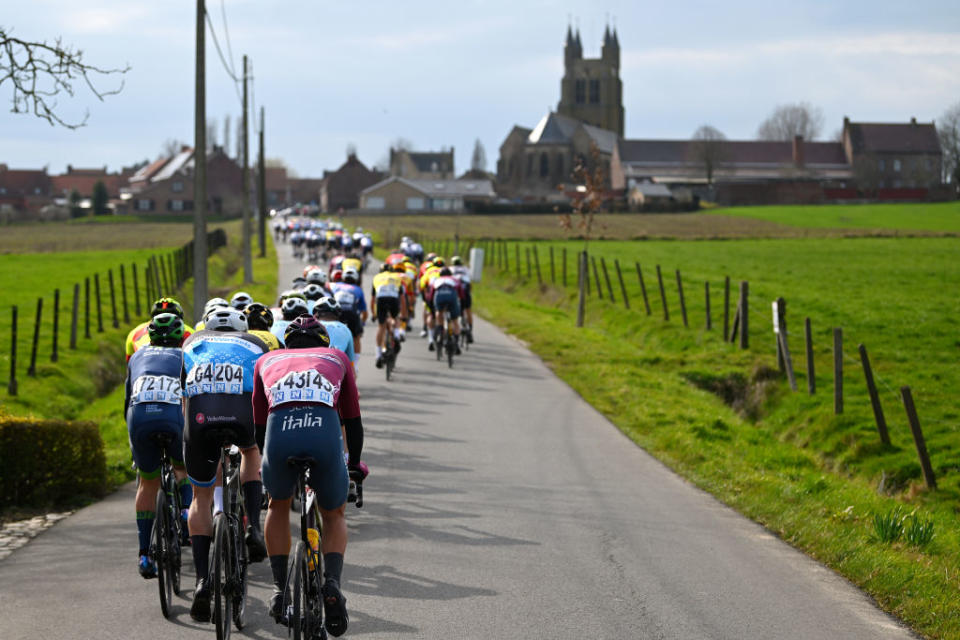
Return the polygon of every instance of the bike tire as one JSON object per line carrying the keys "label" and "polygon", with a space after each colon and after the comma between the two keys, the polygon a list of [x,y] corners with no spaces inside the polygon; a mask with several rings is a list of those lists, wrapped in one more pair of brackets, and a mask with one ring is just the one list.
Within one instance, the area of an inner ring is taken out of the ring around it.
{"label": "bike tire", "polygon": [[153,547],[154,551],[153,556],[157,566],[157,576],[161,610],[164,617],[169,618],[172,610],[173,582],[170,544],[171,526],[169,519],[169,509],[167,495],[162,487],[157,493],[155,517],[153,531],[154,543]]}
{"label": "bike tire", "polygon": [[292,607],[292,617],[290,624],[293,640],[311,640],[307,614],[310,610],[308,590],[309,586],[307,568],[306,546],[302,540],[297,543],[293,568],[293,587],[291,595],[293,600]]}
{"label": "bike tire", "polygon": [[227,515],[221,512],[215,516],[214,527],[213,552],[213,565],[211,569],[213,580],[213,599],[212,616],[216,629],[217,640],[228,640],[231,632],[232,606],[232,599],[228,591],[231,568],[230,533]]}
{"label": "bike tire", "polygon": [[456,338],[452,336],[447,340],[446,349],[447,349],[448,369],[453,367],[454,352],[455,353]]}
{"label": "bike tire", "polygon": [[[231,529],[234,533],[233,539],[234,543],[234,565],[237,577],[236,594],[234,595],[233,622],[237,630],[242,630],[245,625],[245,616],[247,604],[248,578],[248,570],[249,564],[248,551],[243,536],[243,527],[239,526]],[[240,509],[238,515],[238,523],[244,523],[245,512],[241,501]]]}

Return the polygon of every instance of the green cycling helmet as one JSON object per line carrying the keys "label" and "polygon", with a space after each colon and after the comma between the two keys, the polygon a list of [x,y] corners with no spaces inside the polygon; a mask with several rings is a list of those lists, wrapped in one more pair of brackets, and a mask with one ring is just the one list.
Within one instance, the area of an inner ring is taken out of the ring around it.
{"label": "green cycling helmet", "polygon": [[166,312],[155,315],[148,326],[147,330],[151,345],[157,346],[179,346],[184,336],[185,329],[184,324],[180,317],[173,313]]}

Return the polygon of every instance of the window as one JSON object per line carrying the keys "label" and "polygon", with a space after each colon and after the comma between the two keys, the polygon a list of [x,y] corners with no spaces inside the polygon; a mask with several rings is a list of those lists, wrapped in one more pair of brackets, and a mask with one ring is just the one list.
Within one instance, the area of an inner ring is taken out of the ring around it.
{"label": "window", "polygon": [[596,104],[600,102],[600,79],[590,79],[589,86],[589,102],[592,104]]}
{"label": "window", "polygon": [[548,157],[546,152],[542,152],[540,156],[540,169],[539,173],[541,178],[546,178],[549,174],[549,164]]}
{"label": "window", "polygon": [[881,159],[878,160],[878,169],[881,171],[885,171],[886,167],[885,164],[885,160],[881,158]]}
{"label": "window", "polygon": [[169,210],[174,211],[183,211],[185,207],[184,206],[184,200],[171,200],[169,204]]}
{"label": "window", "polygon": [[0,195],[6,195],[7,191],[5,187],[0,187]]}
{"label": "window", "polygon": [[894,159],[893,162],[893,169],[896,173],[901,171],[901,160],[899,159]]}
{"label": "window", "polygon": [[34,192],[35,195],[41,195],[42,193],[42,189],[39,187],[35,187]]}
{"label": "window", "polygon": [[558,154],[556,160],[556,165],[555,163],[558,179],[561,182],[565,180],[564,171],[564,157],[562,154]]}
{"label": "window", "polygon": [[575,104],[584,104],[586,100],[586,81],[583,79],[575,79]]}
{"label": "window", "polygon": [[182,192],[184,188],[184,183],[181,181],[174,181],[171,185],[171,190],[177,193]]}
{"label": "window", "polygon": [[367,197],[366,202],[366,207],[369,209],[385,209],[385,199],[382,197]]}
{"label": "window", "polygon": [[152,209],[152,201],[149,199],[138,199],[136,209],[140,211],[148,211]]}
{"label": "window", "polygon": [[410,210],[423,210],[425,205],[423,197],[408,197],[406,200],[406,208]]}

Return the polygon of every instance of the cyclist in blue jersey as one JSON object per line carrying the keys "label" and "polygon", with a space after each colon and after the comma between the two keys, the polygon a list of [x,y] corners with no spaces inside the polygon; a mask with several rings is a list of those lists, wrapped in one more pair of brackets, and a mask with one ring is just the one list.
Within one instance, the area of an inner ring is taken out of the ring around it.
{"label": "cyclist in blue jersey", "polygon": [[341,321],[349,327],[354,338],[354,350],[358,355],[361,351],[361,338],[363,334],[363,327],[368,317],[367,306],[363,291],[359,285],[359,273],[354,269],[345,269],[342,273],[342,282],[331,282],[330,287],[334,297],[339,303],[341,307]]}
{"label": "cyclist in blue jersey", "polygon": [[184,507],[188,507],[193,496],[184,470],[182,441],[184,420],[181,408],[181,384],[182,352],[179,346],[184,334],[184,324],[178,316],[172,313],[165,313],[154,316],[147,328],[150,344],[137,350],[129,359],[125,387],[124,405],[130,444],[140,479],[135,498],[136,520],[139,541],[138,568],[141,576],[147,579],[157,577],[156,560],[150,556],[150,539],[155,517],[156,496],[160,486],[161,460],[162,452],[151,438],[152,433],[167,432],[174,436],[168,452],[173,460]]}
{"label": "cyclist in blue jersey", "polygon": [[347,326],[339,320],[340,312],[340,306],[336,299],[331,297],[324,297],[317,301],[313,309],[313,316],[326,327],[330,340],[330,347],[338,349],[344,352],[353,364],[356,371],[358,359],[355,352],[352,334]]}
{"label": "cyclist in blue jersey", "polygon": [[296,296],[292,296],[285,299],[281,305],[282,318],[275,321],[270,330],[273,335],[277,337],[280,343],[283,347],[283,337],[285,329],[293,320],[302,315],[309,315],[309,310],[307,301],[303,298]]}
{"label": "cyclist in blue jersey", "polygon": [[190,613],[194,620],[209,621],[210,614],[209,552],[213,529],[211,506],[217,500],[217,510],[222,510],[222,496],[215,496],[222,439],[209,434],[213,431],[230,431],[230,439],[241,451],[240,481],[248,520],[246,539],[250,561],[261,562],[266,554],[260,522],[262,486],[259,476],[261,458],[252,415],[253,370],[257,359],[269,350],[268,344],[248,332],[246,316],[236,309],[224,309],[209,316],[204,330],[194,334],[183,344],[183,366],[181,380],[186,398],[185,408],[184,453],[187,472],[194,489],[194,497],[189,513],[189,523],[197,581]]}

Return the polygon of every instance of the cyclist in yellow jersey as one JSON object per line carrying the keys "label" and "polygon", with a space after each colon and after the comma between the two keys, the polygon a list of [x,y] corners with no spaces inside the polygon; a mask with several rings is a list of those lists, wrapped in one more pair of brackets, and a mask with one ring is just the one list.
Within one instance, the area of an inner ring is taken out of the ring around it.
{"label": "cyclist in yellow jersey", "polygon": [[[149,320],[134,327],[128,334],[125,343],[125,348],[126,360],[129,361],[134,352],[138,349],[150,344],[150,340],[148,332],[148,327],[151,321]],[[172,298],[165,297],[157,300],[154,304],[150,312],[151,319],[155,316],[162,313],[173,313],[183,320],[183,310],[179,302]],[[184,323],[184,334],[183,339],[185,339],[194,332],[194,329]]]}
{"label": "cyclist in yellow jersey", "polygon": [[[376,365],[378,369],[382,367],[382,356],[386,331],[396,331],[396,317],[405,320],[407,315],[407,308],[403,277],[397,273],[387,264],[383,264],[380,273],[373,277],[371,295],[372,312],[378,319],[378,329],[376,338],[377,350],[377,356]],[[402,336],[398,335],[396,339],[400,340]]]}
{"label": "cyclist in yellow jersey", "polygon": [[270,330],[274,321],[274,317],[271,311],[265,305],[255,302],[246,306],[242,311],[247,318],[248,326],[248,332],[262,340],[268,346],[270,351],[282,348],[279,340]]}
{"label": "cyclist in yellow jersey", "polygon": [[[434,311],[430,297],[430,285],[433,280],[438,277],[441,269],[444,265],[443,259],[439,257],[434,257],[428,268],[424,269],[419,281],[419,291],[425,305],[424,318],[424,328],[421,333],[421,337],[426,337],[429,331],[432,336],[432,331],[434,324],[433,313]],[[431,340],[429,349],[433,350],[433,344]]]}
{"label": "cyclist in yellow jersey", "polygon": [[411,261],[408,258],[394,267],[394,270],[401,274],[404,279],[407,301],[408,319],[412,320],[415,316],[416,290],[417,278],[417,266]]}

